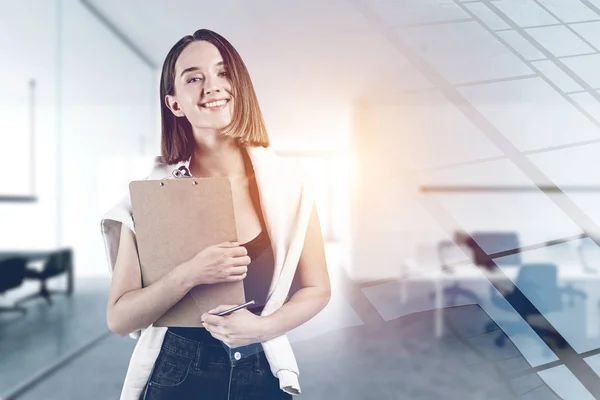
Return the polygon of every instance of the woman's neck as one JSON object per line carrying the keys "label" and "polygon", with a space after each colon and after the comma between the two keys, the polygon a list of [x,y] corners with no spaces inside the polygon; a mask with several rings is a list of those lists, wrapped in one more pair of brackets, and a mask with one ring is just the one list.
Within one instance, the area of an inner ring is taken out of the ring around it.
{"label": "woman's neck", "polygon": [[190,161],[190,171],[193,176],[200,177],[218,177],[243,178],[248,175],[248,162],[245,156],[243,147],[239,145],[235,139],[226,137],[215,140],[200,140],[196,139],[196,143],[192,157]]}

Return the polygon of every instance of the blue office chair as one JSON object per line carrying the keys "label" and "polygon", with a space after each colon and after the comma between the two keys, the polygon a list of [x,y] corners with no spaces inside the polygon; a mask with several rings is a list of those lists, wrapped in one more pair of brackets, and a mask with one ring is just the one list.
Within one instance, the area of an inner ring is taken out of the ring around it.
{"label": "blue office chair", "polygon": [[[519,248],[519,242],[517,232],[474,232],[470,235],[465,232],[457,231],[454,235],[453,241],[440,241],[437,247],[437,251],[442,270],[449,274],[453,272],[452,268],[447,265],[446,256],[447,249],[460,245],[470,248],[472,255],[472,260],[475,265],[479,267],[489,269],[493,268],[497,265],[521,265],[520,253],[514,254],[499,258],[492,261],[488,254],[494,254],[502,251]],[[476,304],[482,304],[481,299],[471,290],[462,288],[457,281],[453,285],[443,289],[443,297],[447,299],[449,304],[454,304],[457,297],[464,297],[469,299]],[[430,297],[434,297],[436,293],[432,293]]]}
{"label": "blue office chair", "polygon": [[475,265],[488,269],[494,268],[501,265],[520,266],[522,263],[519,251],[518,252],[491,260],[490,255],[499,253],[504,251],[518,249],[520,248],[520,241],[516,232],[505,231],[507,232],[473,232],[470,236],[465,239],[467,241],[466,245],[472,249],[473,253],[473,261]]}
{"label": "blue office chair", "polygon": [[[557,267],[553,264],[540,263],[523,265],[520,269],[515,282],[516,288],[506,293],[500,294],[492,287],[491,294],[492,302],[500,308],[511,311],[513,308],[523,316],[525,320],[538,335],[543,338],[553,338],[559,346],[564,347],[566,343],[560,334],[550,327],[540,327],[530,322],[530,317],[550,312],[563,311],[562,295],[569,295],[569,306],[574,306],[574,298],[579,297],[584,299],[588,296],[582,291],[574,288],[570,285],[561,288],[557,284]],[[511,322],[504,322],[502,325],[510,330],[512,335],[525,332],[518,332],[518,324]],[[498,346],[504,345],[506,335],[501,335],[495,340]],[[485,329],[489,331],[495,329],[496,323],[490,322]],[[530,302],[523,301],[525,295]]]}
{"label": "blue office chair", "polygon": [[[73,291],[73,258],[72,249],[65,248],[51,253],[46,260],[42,269],[38,271],[33,269],[26,269],[25,274],[25,279],[30,280],[35,280],[40,281],[40,290],[19,300],[18,304],[40,297],[46,300],[49,305],[53,304],[51,294],[65,294],[69,297]],[[47,281],[62,274],[66,274],[67,284],[67,289],[64,291],[49,290],[47,286]]]}
{"label": "blue office chair", "polygon": [[[25,277],[27,260],[20,257],[14,257],[0,261],[0,294],[3,294],[9,290],[18,288],[22,283]],[[4,306],[0,307],[0,312],[18,312],[24,314],[28,311],[17,304],[9,307]]]}
{"label": "blue office chair", "polygon": [[[490,255],[521,248],[517,232],[474,232],[470,235],[458,235],[465,245],[471,248],[475,265],[491,270],[499,266],[507,265],[520,267],[516,280],[516,288],[500,295],[494,287],[490,288],[492,302],[500,308],[512,311],[513,308],[522,315],[527,322],[528,317],[554,311],[561,311],[563,307],[562,297],[563,293],[569,296],[569,305],[574,306],[576,297],[587,298],[583,291],[575,289],[570,285],[560,289],[557,284],[558,269],[556,265],[548,263],[530,264],[522,264],[520,252],[492,259]],[[533,330],[537,332],[541,337],[552,337],[556,339],[559,345],[565,345],[564,338],[549,327],[537,327],[530,324]],[[506,336],[501,334],[496,341],[496,345],[503,346]],[[496,324],[491,321],[486,327],[487,331],[495,330]],[[510,322],[501,325],[512,331],[511,326],[519,326]],[[526,300],[523,295],[527,296]]]}

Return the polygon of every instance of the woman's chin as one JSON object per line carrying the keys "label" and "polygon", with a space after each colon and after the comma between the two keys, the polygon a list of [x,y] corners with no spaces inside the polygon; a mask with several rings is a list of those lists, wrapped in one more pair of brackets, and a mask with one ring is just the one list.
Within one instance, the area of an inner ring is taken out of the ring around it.
{"label": "woman's chin", "polygon": [[226,128],[231,122],[230,120],[228,121],[222,121],[207,123],[206,122],[195,124],[193,125],[194,129],[194,130],[202,132],[202,131],[206,132],[210,131],[215,132],[219,132]]}

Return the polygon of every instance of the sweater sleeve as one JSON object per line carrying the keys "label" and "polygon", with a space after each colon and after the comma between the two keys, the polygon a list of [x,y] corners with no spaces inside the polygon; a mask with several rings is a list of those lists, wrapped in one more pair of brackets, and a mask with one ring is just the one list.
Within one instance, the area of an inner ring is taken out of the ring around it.
{"label": "sweater sleeve", "polygon": [[277,376],[279,380],[280,385],[280,389],[291,395],[298,395],[302,393],[299,386],[299,382],[298,375],[291,371],[282,369],[278,371]]}
{"label": "sweater sleeve", "polygon": [[270,366],[271,372],[279,379],[280,389],[292,395],[297,395],[301,393],[299,382],[299,369],[289,340],[285,334],[262,343],[264,353]]}
{"label": "sweater sleeve", "polygon": [[[132,216],[131,207],[128,194],[126,195],[101,218],[101,231],[105,249],[109,270],[109,275],[111,279],[119,248],[121,227],[123,223],[135,233],[134,225]],[[130,338],[137,339],[140,337],[141,331],[137,331],[129,334]]]}
{"label": "sweater sleeve", "polygon": [[[269,315],[282,306],[289,291],[303,247],[305,237],[314,201],[314,196],[310,183],[302,182],[298,205],[293,209],[288,209],[289,213],[294,215],[294,222],[291,227],[292,237],[281,273],[270,299],[263,310],[262,315]],[[279,379],[281,390],[293,395],[297,395],[301,393],[299,382],[299,370],[295,356],[287,335],[285,334],[261,343],[273,374]],[[291,192],[293,197],[299,195]],[[295,204],[290,201],[286,204]]]}

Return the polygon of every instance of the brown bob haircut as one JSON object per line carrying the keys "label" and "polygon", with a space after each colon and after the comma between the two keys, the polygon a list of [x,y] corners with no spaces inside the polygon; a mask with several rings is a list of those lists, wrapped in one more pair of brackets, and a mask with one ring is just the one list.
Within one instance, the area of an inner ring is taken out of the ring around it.
{"label": "brown bob haircut", "polygon": [[166,57],[162,69],[160,86],[162,145],[161,143],[162,163],[173,164],[187,160],[192,156],[195,142],[191,125],[186,117],[176,117],[165,103],[165,96],[175,94],[175,65],[180,55],[189,44],[198,41],[206,41],[212,44],[219,50],[230,79],[232,88],[232,94],[235,101],[231,123],[222,130],[222,134],[237,139],[239,143],[243,145],[269,147],[269,140],[257,97],[247,69],[240,55],[230,43],[222,36],[212,31],[205,29],[201,29],[182,38],[171,48]]}

